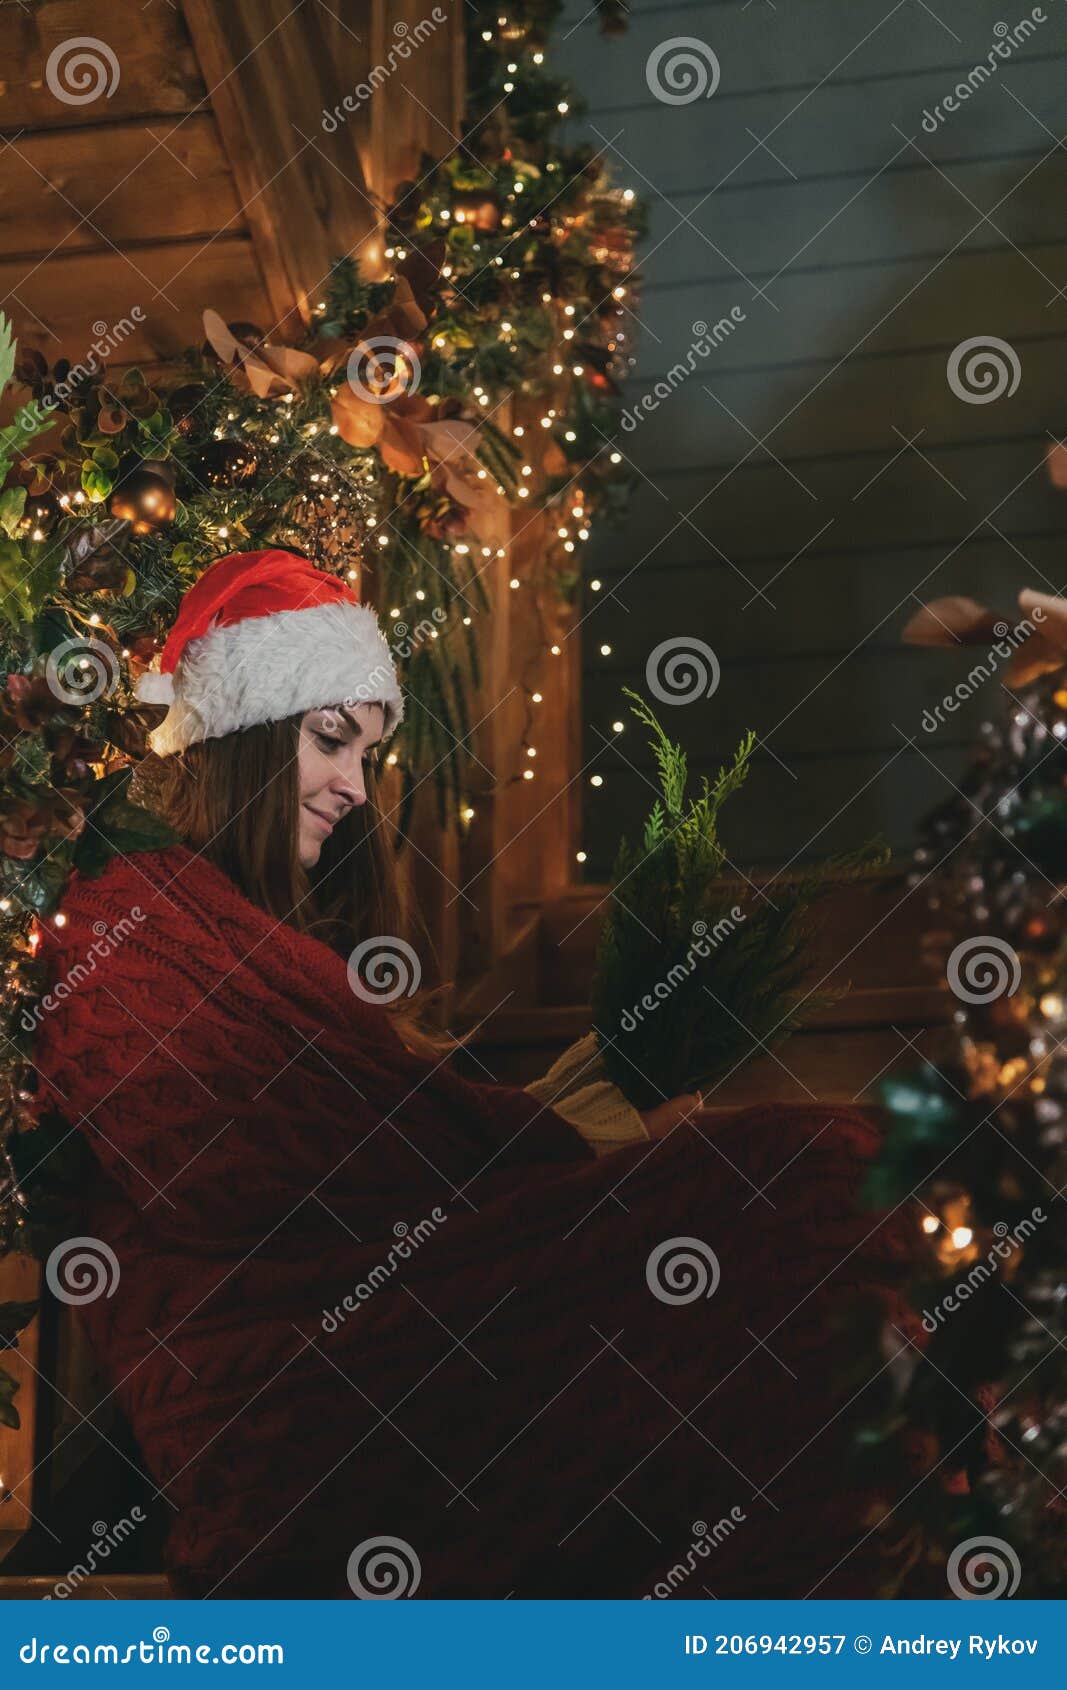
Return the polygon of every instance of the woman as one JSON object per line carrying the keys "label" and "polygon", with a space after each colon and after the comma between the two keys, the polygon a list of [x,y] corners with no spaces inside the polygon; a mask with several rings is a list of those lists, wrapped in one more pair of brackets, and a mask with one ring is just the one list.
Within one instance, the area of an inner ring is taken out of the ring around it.
{"label": "woman", "polygon": [[137,690],[169,706],[141,775],[144,795],[171,823],[181,843],[111,860],[97,879],[73,875],[57,922],[43,924],[50,985],[68,981],[37,1037],[45,1096],[88,1138],[96,1164],[86,1227],[115,1266],[82,1314],[159,1491],[174,1510],[166,1560],[176,1594],[192,1596],[568,1596],[864,1594],[872,1590],[872,1499],[843,1470],[849,1388],[836,1380],[843,1322],[897,1259],[893,1238],[853,1212],[852,1195],[874,1134],[854,1110],[759,1108],[716,1125],[687,1096],[640,1117],[597,1071],[593,1041],[583,1041],[530,1091],[464,1080],[382,980],[382,967],[418,968],[396,901],[374,774],[404,706],[378,622],[344,583],[283,551],[222,558],[187,593],[158,665]]}

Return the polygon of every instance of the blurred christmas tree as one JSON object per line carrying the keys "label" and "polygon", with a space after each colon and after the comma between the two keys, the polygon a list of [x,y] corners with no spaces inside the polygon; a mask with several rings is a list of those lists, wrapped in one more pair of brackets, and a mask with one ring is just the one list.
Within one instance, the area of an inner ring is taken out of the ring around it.
{"label": "blurred christmas tree", "polygon": [[890,1332],[903,1388],[880,1434],[923,1450],[923,1476],[899,1508],[916,1524],[928,1573],[945,1560],[949,1589],[957,1595],[1061,1596],[1067,1588],[1067,1243],[1064,1228],[1067,1169],[1067,730],[1067,602],[1027,591],[1020,600],[1028,615],[1013,627],[967,599],[942,600],[924,609],[905,633],[915,643],[990,645],[987,671],[1000,671],[1003,704],[982,727],[978,753],[953,797],[927,818],[910,882],[934,915],[931,947],[953,997],[951,1019],[927,1062],[885,1080],[880,1089],[890,1123],[884,1151],[870,1178],[869,1195],[881,1204],[914,1206],[916,1273],[911,1292],[926,1340]]}

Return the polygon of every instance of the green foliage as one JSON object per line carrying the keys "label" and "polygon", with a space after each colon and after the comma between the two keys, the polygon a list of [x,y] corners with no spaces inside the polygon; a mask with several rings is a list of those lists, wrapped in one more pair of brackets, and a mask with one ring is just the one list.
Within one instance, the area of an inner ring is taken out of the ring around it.
{"label": "green foliage", "polygon": [[132,770],[128,765],[97,784],[98,801],[74,849],[73,865],[91,879],[102,873],[110,857],[116,853],[126,855],[141,850],[163,849],[177,842],[178,836],[164,821],[128,799],[127,793]]}
{"label": "green foliage", "polygon": [[728,854],[719,834],[719,811],[747,779],[755,735],[749,732],[711,785],[705,775],[698,796],[687,800],[688,762],[680,746],[670,741],[642,697],[625,687],[633,715],[650,728],[662,795],[654,804],[636,848],[623,839],[614,864],[612,904],[601,933],[593,989],[593,1016],[606,1072],[639,1110],[694,1089],[709,1090],[754,1055],[772,1048],[842,993],[803,989],[812,934],[810,916],[818,900],[840,883],[884,864],[889,849],[877,843],[765,888],[744,890],[722,877]]}

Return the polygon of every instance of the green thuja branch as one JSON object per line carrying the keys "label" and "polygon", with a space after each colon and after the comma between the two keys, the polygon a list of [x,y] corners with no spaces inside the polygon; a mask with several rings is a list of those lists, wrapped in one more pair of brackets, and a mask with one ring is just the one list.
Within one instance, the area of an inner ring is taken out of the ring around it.
{"label": "green thuja branch", "polygon": [[621,841],[612,871],[612,903],[600,937],[592,996],[594,1022],[606,1074],[642,1110],[686,1091],[710,1089],[750,1058],[776,1046],[842,994],[841,990],[806,990],[815,906],[829,891],[887,862],[889,848],[877,841],[762,889],[749,885],[741,892],[723,872],[730,864],[718,829],[721,807],[747,780],[756,735],[750,731],[711,783],[703,776],[699,794],[687,799],[688,765],[682,747],[671,741],[641,695],[623,687],[635,717],[649,728],[661,792],[646,820],[638,846]]}

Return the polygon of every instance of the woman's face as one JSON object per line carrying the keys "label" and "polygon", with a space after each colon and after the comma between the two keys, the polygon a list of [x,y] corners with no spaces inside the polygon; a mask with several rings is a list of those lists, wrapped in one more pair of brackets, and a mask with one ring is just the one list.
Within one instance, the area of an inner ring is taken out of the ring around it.
{"label": "woman's face", "polygon": [[305,869],[317,863],[323,844],[333,828],[354,806],[366,803],[364,759],[380,740],[384,724],[384,708],[381,704],[355,703],[311,710],[302,717],[299,732],[298,767],[299,797],[299,861]]}

